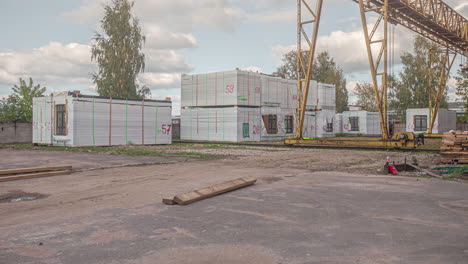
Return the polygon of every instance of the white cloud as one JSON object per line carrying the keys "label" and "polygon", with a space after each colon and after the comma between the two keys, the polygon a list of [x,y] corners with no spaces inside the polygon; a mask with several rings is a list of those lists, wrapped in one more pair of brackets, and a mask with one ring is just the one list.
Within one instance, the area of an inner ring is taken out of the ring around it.
{"label": "white cloud", "polygon": [[[363,31],[360,29],[358,30],[346,32],[342,31],[334,31],[326,35],[322,35],[318,38],[316,54],[323,51],[327,51],[332,58],[341,66],[346,74],[351,74],[369,70],[368,58]],[[403,52],[411,49],[414,34],[408,30],[400,26],[395,29],[395,35],[396,37],[394,49],[395,55],[395,65],[400,63],[400,56]],[[278,66],[282,64],[282,58],[285,53],[296,49],[296,45],[277,45],[272,48],[273,55],[276,59]],[[380,47],[377,45],[373,45],[373,50],[374,58],[376,58]],[[302,45],[306,48],[306,42]],[[375,38],[379,38],[377,34]]]}
{"label": "white cloud", "polygon": [[151,88],[153,89],[162,88],[173,88],[180,87],[180,74],[164,73],[159,73],[148,72],[141,74],[139,77],[139,81],[142,85],[146,85]]}
{"label": "white cloud", "polygon": [[246,67],[240,69],[246,71],[257,72],[262,73],[263,72],[261,68],[257,66],[249,66],[247,67]]}
{"label": "white cloud", "polygon": [[168,30],[160,25],[156,24],[143,24],[143,32],[146,37],[145,47],[155,49],[174,49],[193,48],[197,47],[197,41],[193,34],[189,33],[172,32]]}
{"label": "white cloud", "polygon": [[50,42],[50,44],[28,51],[0,53],[0,84],[9,84],[16,83],[19,77],[26,78],[30,76],[38,83],[50,82],[55,83],[65,82],[66,83],[80,83],[85,79],[89,79],[89,73],[93,71],[93,64],[90,59],[90,46],[76,43],[71,43],[66,45],[56,42]]}

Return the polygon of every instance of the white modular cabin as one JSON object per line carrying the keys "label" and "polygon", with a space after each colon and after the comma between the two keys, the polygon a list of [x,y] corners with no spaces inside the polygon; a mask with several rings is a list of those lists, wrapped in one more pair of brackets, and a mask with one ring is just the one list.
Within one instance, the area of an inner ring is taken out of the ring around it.
{"label": "white modular cabin", "polygon": [[381,131],[379,114],[377,112],[359,111],[344,111],[342,114],[342,133],[345,135],[368,136],[379,136],[383,133]]}
{"label": "white modular cabin", "polygon": [[172,102],[159,100],[136,100],[116,98],[82,95],[78,93],[63,92],[54,94],[50,96],[33,98],[33,144],[40,144],[72,147],[83,146],[105,146],[135,144],[172,144],[171,132],[172,126],[171,118]]}
{"label": "white modular cabin", "polygon": [[[407,109],[406,114],[406,132],[423,133],[427,133],[430,121],[431,116],[428,108],[421,108],[417,109]],[[456,112],[444,109],[440,109],[436,117],[432,133],[442,133],[447,132],[451,130],[456,130]]]}

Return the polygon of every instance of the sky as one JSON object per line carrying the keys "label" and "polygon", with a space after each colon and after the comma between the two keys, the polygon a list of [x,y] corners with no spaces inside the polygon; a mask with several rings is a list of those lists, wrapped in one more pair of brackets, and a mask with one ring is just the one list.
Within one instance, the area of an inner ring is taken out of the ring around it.
{"label": "sky", "polygon": [[[138,76],[139,83],[150,88],[154,99],[173,98],[173,115],[180,114],[180,74],[189,74],[222,71],[238,68],[271,74],[280,65],[283,54],[296,48],[296,0],[135,0],[133,13],[139,20],[146,42],[143,51],[146,57],[146,71]],[[19,78],[33,78],[34,82],[46,87],[48,93],[57,91],[78,90],[85,94],[95,94],[95,88],[90,75],[97,70],[96,62],[91,61],[90,49],[95,32],[102,32],[100,25],[104,6],[110,0],[0,0],[0,98],[11,94],[11,87],[18,83]],[[351,103],[357,101],[352,89],[357,82],[371,80],[358,5],[350,0],[325,0],[320,27],[317,52],[327,51],[344,70]],[[402,69],[399,55],[406,51],[411,51],[414,34],[398,25],[395,29],[395,73]],[[465,0],[445,0],[445,2],[467,18],[468,4]],[[449,81],[449,100],[455,100],[454,88],[455,82],[452,77]],[[453,72],[457,71],[460,61],[458,57]]]}

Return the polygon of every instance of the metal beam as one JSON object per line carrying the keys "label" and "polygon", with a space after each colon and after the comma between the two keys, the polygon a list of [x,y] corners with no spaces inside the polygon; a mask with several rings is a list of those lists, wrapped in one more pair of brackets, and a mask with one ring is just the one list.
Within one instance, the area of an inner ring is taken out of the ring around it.
{"label": "metal beam", "polygon": [[[388,59],[388,19],[389,15],[388,4],[388,0],[384,0],[385,2],[383,6],[377,6],[370,3],[371,1],[359,0],[360,11],[368,57],[372,78],[372,82],[380,120],[380,124],[383,138],[388,140],[389,136],[387,125],[387,81]],[[380,16],[374,24],[371,32],[369,34],[367,17],[366,14],[370,11],[375,11],[381,14]],[[376,59],[374,58],[373,49],[374,46],[380,46],[379,52]],[[376,32],[383,33],[380,35]],[[381,63],[383,57],[383,63]]]}
{"label": "metal beam", "polygon": [[[301,139],[303,136],[303,128],[308,95],[314,58],[316,47],[317,38],[320,22],[323,0],[318,0],[314,1],[310,0],[297,0],[297,73],[298,107],[296,115],[296,138]],[[307,35],[307,26],[313,26],[312,34],[310,38]],[[307,47],[303,50],[303,40],[305,40]],[[306,62],[303,54],[309,54]]]}
{"label": "metal beam", "polygon": [[[446,47],[438,47],[438,48],[430,50],[429,55],[429,63],[428,67],[429,71],[429,77],[430,82],[428,96],[429,94],[429,122],[428,133],[432,134],[433,129],[443,96],[445,94],[446,86],[447,81],[453,64],[457,54],[451,51]],[[433,80],[437,81],[433,86]]]}

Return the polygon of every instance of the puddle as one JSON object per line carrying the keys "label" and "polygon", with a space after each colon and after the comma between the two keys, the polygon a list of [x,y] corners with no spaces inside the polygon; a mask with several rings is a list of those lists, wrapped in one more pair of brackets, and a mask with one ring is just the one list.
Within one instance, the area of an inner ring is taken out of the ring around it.
{"label": "puddle", "polygon": [[15,190],[17,191],[10,191],[6,194],[0,195],[0,203],[11,203],[29,201],[40,199],[48,197],[48,195],[37,193],[28,193],[21,191],[19,191]]}

